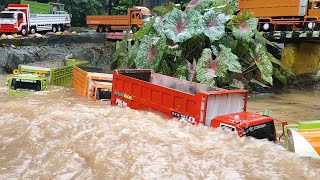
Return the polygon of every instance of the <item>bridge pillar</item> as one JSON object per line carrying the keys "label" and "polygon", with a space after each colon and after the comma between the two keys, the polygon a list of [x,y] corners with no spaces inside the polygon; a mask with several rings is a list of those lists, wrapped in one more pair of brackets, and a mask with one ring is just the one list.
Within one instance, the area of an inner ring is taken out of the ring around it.
{"label": "bridge pillar", "polygon": [[296,75],[309,74],[315,74],[319,71],[320,65],[320,44],[316,43],[309,43],[303,42],[305,43],[288,43],[286,44],[282,53],[282,62],[284,62],[287,66],[291,68]]}

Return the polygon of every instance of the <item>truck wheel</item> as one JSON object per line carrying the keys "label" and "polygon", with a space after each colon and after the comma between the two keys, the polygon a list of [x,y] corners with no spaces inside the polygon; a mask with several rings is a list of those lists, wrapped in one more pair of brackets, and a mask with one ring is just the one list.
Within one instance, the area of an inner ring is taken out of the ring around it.
{"label": "truck wheel", "polygon": [[22,29],[20,33],[21,33],[21,35],[25,36],[27,33],[27,31],[25,27],[23,28]]}
{"label": "truck wheel", "polygon": [[62,29],[60,25],[57,26],[57,31],[60,32],[61,32]]}
{"label": "truck wheel", "polygon": [[97,29],[97,32],[106,32],[106,26],[99,25]]}
{"label": "truck wheel", "polygon": [[319,28],[317,26],[319,25],[315,22],[310,22],[305,25],[305,27],[306,25],[305,30],[309,31],[316,30]]}
{"label": "truck wheel", "polygon": [[139,27],[137,26],[133,26],[132,29],[133,33],[137,32],[139,29]]}
{"label": "truck wheel", "polygon": [[52,26],[52,30],[54,33],[57,32],[57,28],[54,24],[54,26]]}
{"label": "truck wheel", "polygon": [[110,26],[106,26],[106,32],[110,32],[111,31],[111,27]]}
{"label": "truck wheel", "polygon": [[36,27],[31,27],[30,33],[33,34],[37,33],[36,32]]}
{"label": "truck wheel", "polygon": [[262,28],[261,26],[262,31],[267,32],[275,30],[274,29],[273,24],[269,23],[266,23],[262,24]]}

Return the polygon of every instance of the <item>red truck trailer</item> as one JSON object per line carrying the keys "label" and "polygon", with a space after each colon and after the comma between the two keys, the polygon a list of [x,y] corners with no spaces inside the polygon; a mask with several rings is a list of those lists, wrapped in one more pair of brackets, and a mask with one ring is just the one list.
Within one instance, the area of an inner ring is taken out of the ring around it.
{"label": "red truck trailer", "polygon": [[248,90],[229,90],[207,86],[202,84],[179,79],[163,75],[156,73],[152,70],[144,70],[125,69],[121,70],[114,70],[113,75],[113,80],[111,104],[121,106],[126,106],[133,109],[142,110],[152,109],[163,113],[171,117],[175,117],[193,124],[201,124],[215,128],[219,127],[237,132],[239,136],[251,136],[260,139],[267,139],[271,141],[276,141],[276,135],[274,121],[272,117],[246,112],[248,94]]}

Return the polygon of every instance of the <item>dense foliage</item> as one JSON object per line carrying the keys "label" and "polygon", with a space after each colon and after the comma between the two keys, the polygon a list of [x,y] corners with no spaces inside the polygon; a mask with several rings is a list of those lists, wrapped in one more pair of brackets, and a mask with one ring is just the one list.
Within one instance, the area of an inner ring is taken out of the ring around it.
{"label": "dense foliage", "polygon": [[20,0],[1,0],[0,5],[0,11],[4,10],[7,6],[9,4],[14,4],[12,3],[16,4],[19,4],[20,2]]}
{"label": "dense foliage", "polygon": [[257,19],[253,17],[249,12],[244,12],[236,16],[236,6],[233,1],[225,0],[191,0],[184,8],[178,7],[171,3],[164,6],[154,8],[154,11],[161,16],[154,17],[145,22],[145,26],[134,34],[134,38],[132,43],[127,43],[127,39],[117,43],[116,50],[112,57],[113,68],[149,68],[153,69],[157,72],[181,78],[199,82],[212,86],[218,86],[246,84],[251,80],[259,81],[265,84],[273,85],[273,78],[278,78],[281,82],[286,83],[285,77],[281,72],[289,73],[290,71],[278,60],[268,53],[266,46],[274,44],[269,42],[256,30],[257,24]]}

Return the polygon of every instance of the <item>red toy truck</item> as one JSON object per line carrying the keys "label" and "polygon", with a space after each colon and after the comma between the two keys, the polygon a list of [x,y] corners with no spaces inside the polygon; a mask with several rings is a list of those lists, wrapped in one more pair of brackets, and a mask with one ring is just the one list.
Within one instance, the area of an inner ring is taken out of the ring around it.
{"label": "red toy truck", "polygon": [[161,112],[171,117],[179,118],[193,124],[201,124],[215,128],[220,127],[233,131],[237,131],[239,136],[251,136],[260,139],[267,139],[271,141],[276,141],[276,134],[275,130],[274,119],[270,117],[251,113],[246,111],[248,95],[248,91],[244,90],[229,90],[207,86],[202,84],[179,79],[155,73],[151,70],[134,69],[122,70],[114,70],[113,75],[113,80],[111,104],[121,106],[127,106],[133,109],[142,110],[153,109]]}

